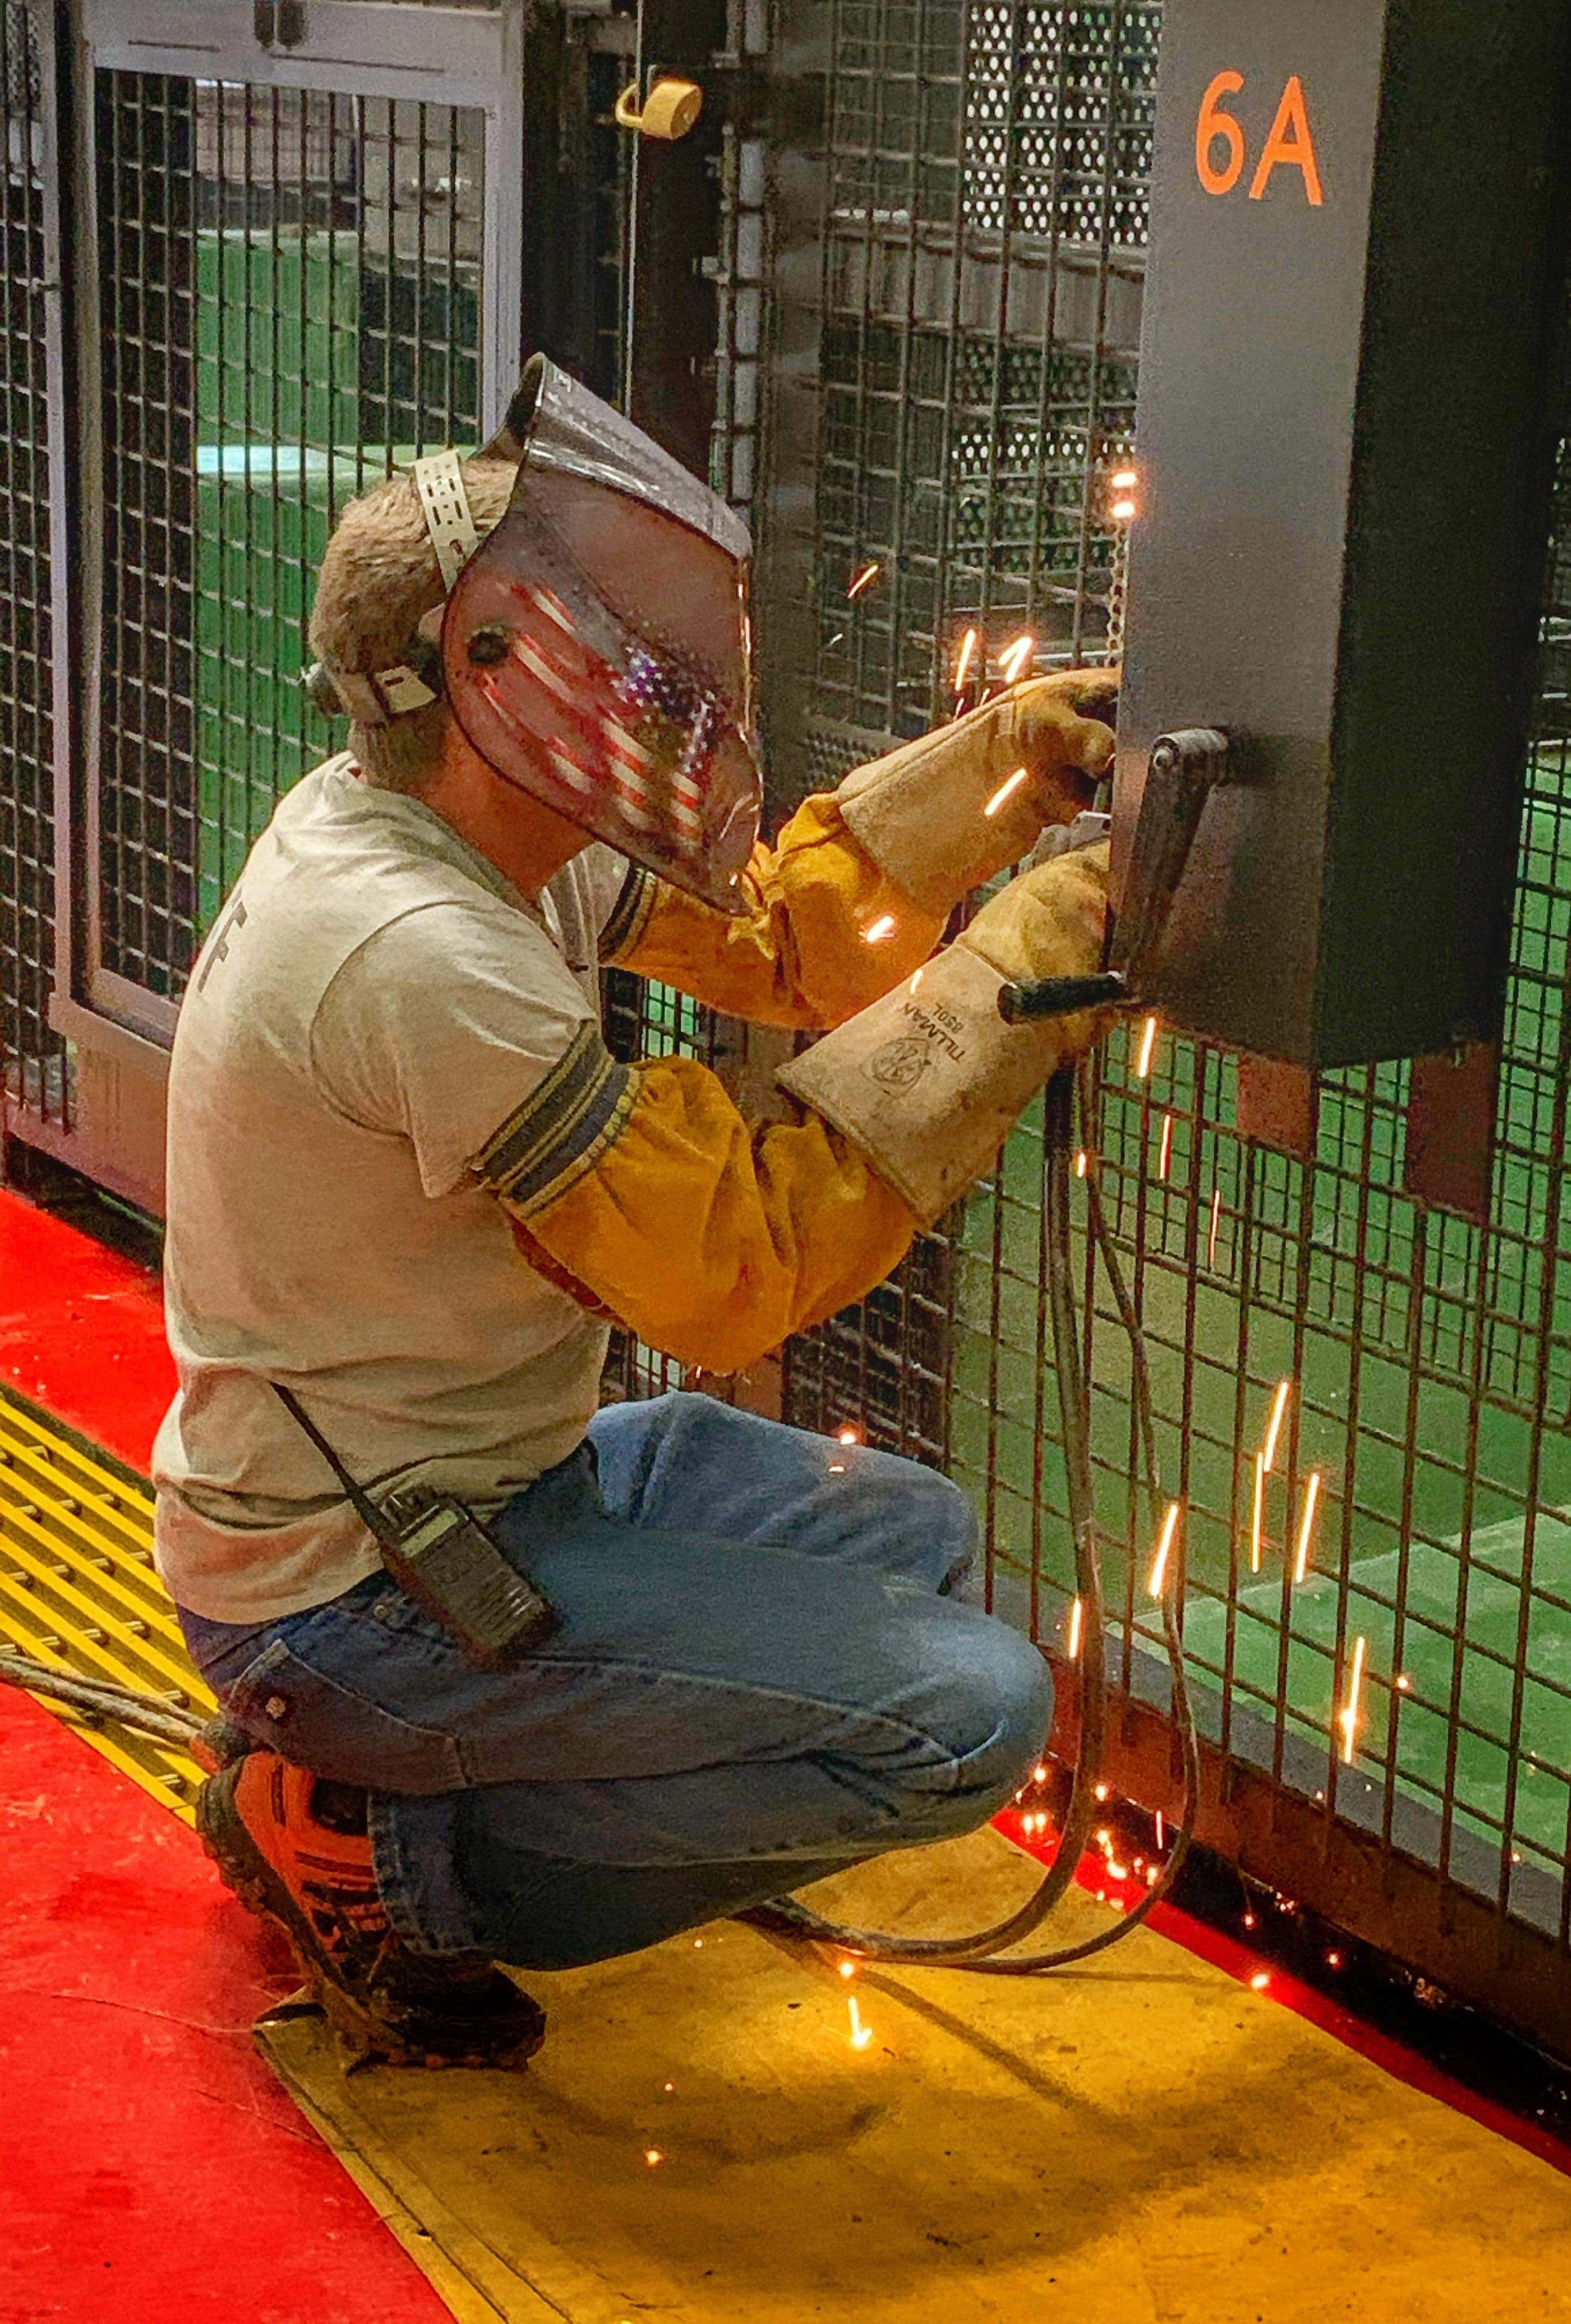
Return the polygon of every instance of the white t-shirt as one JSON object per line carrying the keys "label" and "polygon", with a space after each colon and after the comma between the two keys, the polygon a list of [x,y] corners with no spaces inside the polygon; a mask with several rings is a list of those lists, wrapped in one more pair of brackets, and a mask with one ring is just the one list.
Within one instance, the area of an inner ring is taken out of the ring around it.
{"label": "white t-shirt", "polygon": [[378,1568],[378,1548],[269,1383],[289,1386],[354,1478],[383,1494],[417,1480],[492,1507],[573,1452],[596,1406],[607,1331],[523,1261],[503,1211],[466,1167],[569,1052],[598,1047],[600,938],[629,880],[626,862],[599,844],[585,848],[532,904],[420,801],[365,786],[344,757],[308,775],[279,806],[199,956],[179,1019],[170,1083],[166,1315],[180,1384],[154,1447],[158,1569],[177,1602],[218,1621],[256,1623],[328,1600]]}

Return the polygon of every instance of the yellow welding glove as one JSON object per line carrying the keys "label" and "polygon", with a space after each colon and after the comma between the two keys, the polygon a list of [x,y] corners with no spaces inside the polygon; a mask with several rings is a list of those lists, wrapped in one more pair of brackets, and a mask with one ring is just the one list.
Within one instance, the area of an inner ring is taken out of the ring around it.
{"label": "yellow welding glove", "polygon": [[1022,1110],[1061,1065],[1084,1053],[1101,1028],[1090,1013],[1034,1025],[1007,1026],[998,1013],[999,994],[1009,982],[1093,974],[1100,966],[1107,916],[1107,849],[1104,847],[1061,856],[1016,880],[984,908],[962,936],[906,982],[782,1068],[776,1078],[795,1100],[822,1117],[866,1157],[877,1176],[895,1187],[922,1221],[932,1221],[985,1172]]}
{"label": "yellow welding glove", "polygon": [[1120,680],[1116,669],[1067,672],[1019,684],[965,716],[850,774],[834,795],[846,825],[887,877],[918,904],[943,918],[964,896],[1030,853],[1046,825],[1067,823],[1090,804],[1096,786],[1112,763],[1116,738],[1107,724]]}
{"label": "yellow welding glove", "polygon": [[1029,853],[1046,824],[1067,822],[1086,805],[1112,756],[1113,734],[1101,720],[1116,694],[1117,672],[1100,669],[1025,682],[967,716],[850,773],[836,793],[811,796],[785,825],[773,847],[758,846],[740,885],[744,912],[729,917],[644,872],[634,873],[603,939],[603,959],[676,987],[710,1006],[755,1022],[814,1028],[839,1025],[904,981],[930,955],[951,908],[974,888]]}

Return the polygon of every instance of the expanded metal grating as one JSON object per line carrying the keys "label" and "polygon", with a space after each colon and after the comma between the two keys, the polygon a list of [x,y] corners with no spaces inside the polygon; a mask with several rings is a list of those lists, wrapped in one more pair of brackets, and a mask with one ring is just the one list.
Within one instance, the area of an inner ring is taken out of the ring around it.
{"label": "expanded metal grating", "polygon": [[[152,1502],[146,1485],[9,1393],[0,1390],[0,1659],[10,1647],[60,1674],[113,1682],[181,1711],[207,1718],[216,1706],[191,1665],[170,1602],[152,1570]],[[109,1720],[84,1720],[49,1699],[48,1704],[124,1772],[189,1822],[202,1772],[188,1756]]]}
{"label": "expanded metal grating", "polygon": [[0,364],[0,535],[4,540],[0,599],[0,1071],[7,1100],[47,1121],[64,1124],[69,1112],[63,1045],[49,1028],[48,1004],[54,976],[55,881],[49,459],[51,435],[46,340],[49,268],[45,244],[45,151],[41,59],[37,26],[28,8],[8,0],[0,14],[0,66],[4,78],[6,147],[4,210],[0,217],[0,272],[4,277],[5,342]]}
{"label": "expanded metal grating", "polygon": [[102,966],[152,995],[178,997],[201,936],[281,791],[331,747],[335,730],[308,709],[298,687],[311,584],[341,503],[400,463],[480,433],[480,247],[484,199],[482,116],[468,107],[106,70],[97,76],[106,532],[98,806]]}

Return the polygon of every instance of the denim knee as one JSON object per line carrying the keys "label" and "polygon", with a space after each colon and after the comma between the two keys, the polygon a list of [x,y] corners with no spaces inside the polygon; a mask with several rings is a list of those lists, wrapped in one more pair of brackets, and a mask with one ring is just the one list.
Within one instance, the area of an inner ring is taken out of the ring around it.
{"label": "denim knee", "polygon": [[944,1676],[950,1712],[945,1723],[959,1779],[953,1800],[959,1822],[967,1830],[1009,1802],[1040,1757],[1051,1728],[1054,1700],[1052,1676],[1045,1658],[1024,1635],[1001,1620],[979,1615],[955,1643]]}
{"label": "denim knee", "polygon": [[924,1534],[943,1550],[944,1577],[939,1586],[942,1595],[958,1593],[971,1571],[978,1542],[978,1529],[975,1511],[967,1494],[947,1476],[913,1462],[904,1462],[904,1473],[888,1489],[903,1497],[909,1513],[907,1521],[914,1534]]}

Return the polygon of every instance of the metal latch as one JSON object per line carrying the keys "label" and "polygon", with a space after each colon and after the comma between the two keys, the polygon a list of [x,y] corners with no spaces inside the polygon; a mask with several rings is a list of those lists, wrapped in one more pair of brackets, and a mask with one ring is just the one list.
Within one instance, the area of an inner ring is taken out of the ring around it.
{"label": "metal latch", "polygon": [[1007,1023],[1040,1021],[1085,1010],[1141,1006],[1143,981],[1154,958],[1199,831],[1207,798],[1217,785],[1230,779],[1228,737],[1216,729],[1192,729],[1161,737],[1153,748],[1121,911],[1116,924],[1104,973],[1006,985],[999,994],[998,1010]]}

